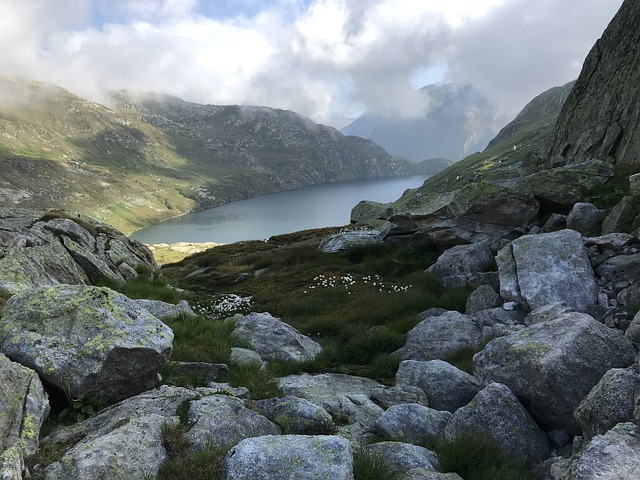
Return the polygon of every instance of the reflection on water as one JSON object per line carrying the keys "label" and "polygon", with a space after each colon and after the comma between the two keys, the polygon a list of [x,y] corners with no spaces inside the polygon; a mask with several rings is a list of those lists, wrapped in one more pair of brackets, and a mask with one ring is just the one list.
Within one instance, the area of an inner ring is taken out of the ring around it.
{"label": "reflection on water", "polygon": [[264,239],[274,235],[312,228],[344,225],[348,223],[351,209],[360,201],[365,199],[380,202],[389,202],[399,198],[407,188],[415,188],[421,185],[427,177],[416,175],[350,181],[319,185],[259,196],[171,219],[136,232],[131,237],[146,243],[207,242],[230,243],[243,240]]}

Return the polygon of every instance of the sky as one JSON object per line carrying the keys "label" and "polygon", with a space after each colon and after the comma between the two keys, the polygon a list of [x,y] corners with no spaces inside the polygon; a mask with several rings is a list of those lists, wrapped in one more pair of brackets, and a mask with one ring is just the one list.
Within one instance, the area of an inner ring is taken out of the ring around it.
{"label": "sky", "polygon": [[156,91],[199,103],[261,105],[292,110],[312,118],[316,122],[342,126],[344,118],[354,118],[368,111],[404,119],[422,115],[428,107],[416,89],[433,82],[472,83],[511,118],[538,93],[577,78],[586,55],[621,5],[621,0],[101,0],[0,0],[0,75],[22,77],[56,84],[87,98],[102,102],[106,90]]}

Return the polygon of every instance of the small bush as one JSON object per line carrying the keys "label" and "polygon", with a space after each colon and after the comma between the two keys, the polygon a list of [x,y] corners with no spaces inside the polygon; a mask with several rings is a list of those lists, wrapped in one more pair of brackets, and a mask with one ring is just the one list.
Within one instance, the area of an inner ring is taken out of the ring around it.
{"label": "small bush", "polygon": [[401,480],[403,476],[399,469],[393,466],[379,453],[373,453],[365,449],[361,449],[354,452],[353,459],[353,468],[354,480]]}
{"label": "small bush", "polygon": [[394,378],[397,372],[399,365],[402,360],[400,357],[390,354],[382,354],[374,358],[366,370],[365,375],[371,378],[381,380],[390,380]]}
{"label": "small bush", "polygon": [[443,472],[455,472],[466,480],[533,480],[537,477],[522,464],[506,457],[494,446],[488,442],[468,436],[464,436],[450,442],[440,441],[435,447]]}

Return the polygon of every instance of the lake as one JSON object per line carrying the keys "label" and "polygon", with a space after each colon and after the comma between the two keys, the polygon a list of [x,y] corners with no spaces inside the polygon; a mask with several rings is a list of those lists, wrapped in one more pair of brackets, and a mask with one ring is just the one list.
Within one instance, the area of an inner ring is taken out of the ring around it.
{"label": "lake", "polygon": [[380,202],[389,202],[398,199],[406,189],[419,187],[429,177],[421,175],[376,178],[348,181],[317,185],[263,195],[184,215],[156,224],[133,233],[131,237],[144,243],[207,242],[230,243],[245,240],[261,240],[275,235],[313,228],[344,225],[349,223],[351,209],[362,200],[370,200]]}

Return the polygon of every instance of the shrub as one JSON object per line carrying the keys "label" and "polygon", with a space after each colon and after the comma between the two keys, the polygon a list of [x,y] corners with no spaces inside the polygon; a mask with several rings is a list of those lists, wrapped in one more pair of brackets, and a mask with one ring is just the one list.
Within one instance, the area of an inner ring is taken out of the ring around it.
{"label": "shrub", "polygon": [[464,436],[450,442],[442,441],[436,444],[435,448],[443,472],[455,472],[466,480],[533,480],[537,477],[522,464],[513,459],[505,457],[497,448],[487,441],[468,436]]}

